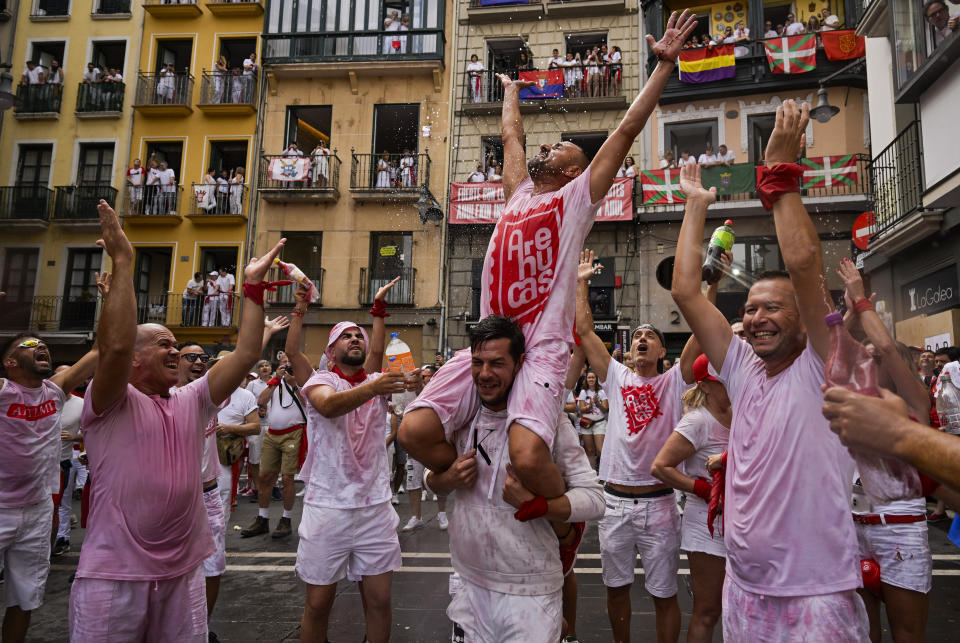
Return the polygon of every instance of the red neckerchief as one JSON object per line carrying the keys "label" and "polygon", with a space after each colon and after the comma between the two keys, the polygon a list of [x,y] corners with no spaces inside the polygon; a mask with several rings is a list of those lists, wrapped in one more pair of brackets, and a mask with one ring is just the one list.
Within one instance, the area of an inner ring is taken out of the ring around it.
{"label": "red neckerchief", "polygon": [[362,383],[367,377],[367,375],[362,367],[352,376],[347,376],[340,370],[338,366],[334,365],[332,371],[342,379],[343,379],[352,385],[356,385]]}

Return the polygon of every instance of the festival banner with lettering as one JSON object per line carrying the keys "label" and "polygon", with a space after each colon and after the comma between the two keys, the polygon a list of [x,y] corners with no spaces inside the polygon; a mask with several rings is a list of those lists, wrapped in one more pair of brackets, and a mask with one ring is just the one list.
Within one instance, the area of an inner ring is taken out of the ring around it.
{"label": "festival banner with lettering", "polygon": [[278,181],[304,181],[308,179],[310,167],[310,159],[307,157],[291,156],[276,157],[271,160],[268,168],[269,178]]}
{"label": "festival banner with lettering", "polygon": [[[502,183],[452,183],[451,188],[450,217],[448,221],[452,224],[493,224],[500,218],[505,202]],[[617,178],[605,197],[594,221],[601,222],[633,220],[633,180],[629,178]]]}

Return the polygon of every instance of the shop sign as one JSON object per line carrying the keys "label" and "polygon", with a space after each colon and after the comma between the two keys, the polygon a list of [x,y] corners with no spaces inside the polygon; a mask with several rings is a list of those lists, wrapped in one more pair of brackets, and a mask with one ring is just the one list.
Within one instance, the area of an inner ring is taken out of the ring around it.
{"label": "shop sign", "polygon": [[960,289],[958,285],[957,268],[954,264],[904,285],[902,292],[905,304],[906,312],[909,316],[921,314],[931,314],[952,308],[960,304]]}

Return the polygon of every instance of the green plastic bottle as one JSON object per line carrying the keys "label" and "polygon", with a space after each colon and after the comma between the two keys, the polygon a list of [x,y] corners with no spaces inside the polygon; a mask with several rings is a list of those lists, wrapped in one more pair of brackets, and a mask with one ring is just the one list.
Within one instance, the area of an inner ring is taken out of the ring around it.
{"label": "green plastic bottle", "polygon": [[732,249],[735,239],[731,220],[726,220],[723,225],[716,228],[713,233],[707,250],[706,257],[702,267],[702,279],[709,284],[717,283],[722,277],[724,272],[721,258],[724,252]]}

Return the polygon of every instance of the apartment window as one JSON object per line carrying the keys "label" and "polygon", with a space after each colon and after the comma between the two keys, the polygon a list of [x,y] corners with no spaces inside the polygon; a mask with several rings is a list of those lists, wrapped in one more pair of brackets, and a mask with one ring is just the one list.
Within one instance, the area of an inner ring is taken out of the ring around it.
{"label": "apartment window", "polygon": [[490,39],[486,41],[487,51],[486,68],[498,73],[505,73],[515,78],[521,63],[521,54],[525,54],[531,65],[530,53],[521,37],[505,38]]}
{"label": "apartment window", "polygon": [[95,13],[99,15],[106,15],[127,14],[131,13],[131,0],[97,0],[95,3]]}
{"label": "apartment window", "polygon": [[95,41],[92,45],[91,60],[86,62],[93,62],[96,68],[100,69],[105,76],[112,69],[116,69],[123,76],[125,64],[126,41]]}
{"label": "apartment window", "polygon": [[2,282],[0,289],[7,293],[0,308],[0,328],[21,330],[28,327],[32,308],[39,257],[39,249],[13,248],[7,248],[4,255]]}
{"label": "apartment window", "polygon": [[758,164],[763,160],[767,143],[773,130],[776,118],[775,114],[766,114],[762,115],[748,116],[749,156],[750,163]]}
{"label": "apartment window", "polygon": [[580,54],[582,60],[585,60],[588,54],[592,51],[594,47],[598,48],[607,43],[607,32],[588,32],[584,33],[572,33],[565,36],[566,53],[576,54]]}
{"label": "apartment window", "polygon": [[179,141],[157,141],[157,142],[147,142],[147,157],[143,164],[145,167],[149,167],[149,161],[151,158],[159,164],[165,162],[169,168],[173,169],[175,173],[176,184],[181,182],[181,169],[183,150],[183,142]]}
{"label": "apartment window", "polygon": [[227,69],[242,69],[243,61],[249,57],[251,53],[255,53],[257,48],[257,43],[256,38],[222,38],[220,41],[220,56],[225,57]]}
{"label": "apartment window", "polygon": [[387,299],[388,303],[409,304],[413,303],[412,295],[413,291],[412,246],[412,232],[373,232],[371,236],[368,295],[371,300],[377,290],[399,276],[401,280],[389,293]]}
{"label": "apartment window", "polygon": [[52,144],[45,145],[21,145],[19,150],[16,185],[24,187],[48,187],[52,161]]}
{"label": "apartment window", "polygon": [[419,104],[383,104],[374,106],[374,132],[372,152],[379,155],[386,152],[392,155],[401,155],[405,151],[416,153],[418,149],[419,133]]}
{"label": "apartment window", "polygon": [[705,151],[707,144],[715,150],[717,149],[717,120],[708,120],[664,125],[664,151],[669,150],[673,151],[675,159],[680,159],[682,153],[686,151],[695,159]]}
{"label": "apartment window", "polygon": [[287,239],[285,246],[281,249],[281,256],[283,260],[296,264],[309,277],[313,279],[319,279],[319,275],[322,268],[322,232],[283,232],[282,236]]}
{"label": "apartment window", "polygon": [[330,148],[332,113],[332,106],[287,106],[287,119],[286,146],[290,143],[297,143],[299,149],[306,155],[310,154],[316,147],[321,142]]}
{"label": "apartment window", "polygon": [[44,74],[49,78],[51,69],[51,62],[56,61],[62,70],[64,63],[65,42],[61,41],[40,41],[42,42],[32,42],[27,60],[32,60],[43,69]]}
{"label": "apartment window", "polygon": [[248,142],[245,140],[232,140],[228,141],[215,141],[210,143],[210,166],[219,176],[223,171],[227,171],[228,177],[234,173],[238,167],[245,168],[247,164]]}
{"label": "apartment window", "polygon": [[36,0],[32,15],[37,16],[68,16],[70,0]]}
{"label": "apartment window", "polygon": [[198,270],[206,277],[211,271],[218,271],[222,268],[226,269],[228,273],[235,274],[238,260],[239,251],[239,247],[235,246],[202,246],[199,248],[200,258],[200,262]]}
{"label": "apartment window", "polygon": [[501,175],[504,156],[502,137],[498,136],[487,136],[481,138],[481,142],[482,156],[480,161],[485,168],[490,160],[496,160],[501,170]]}
{"label": "apartment window", "polygon": [[[445,3],[440,0],[314,0],[310,2],[302,2],[295,0],[271,0],[267,9],[266,33],[340,32],[377,31],[385,30],[385,22],[396,10],[398,18],[406,17],[410,29],[441,29],[443,24]],[[409,35],[412,52],[435,51],[438,44],[435,35]],[[376,36],[372,36],[369,43],[354,43],[354,50],[372,45],[375,49],[369,53],[376,53]]]}
{"label": "apartment window", "polygon": [[560,140],[571,142],[581,147],[589,160],[591,162],[608,136],[606,131],[602,132],[568,133],[563,133]]}
{"label": "apartment window", "polygon": [[65,330],[92,329],[95,321],[97,302],[96,272],[101,269],[102,257],[102,249],[69,249],[66,278],[64,286],[60,329]]}
{"label": "apartment window", "polygon": [[166,39],[157,41],[156,72],[159,72],[166,68],[167,64],[173,64],[173,70],[177,73],[190,73],[191,69],[193,43],[192,39]]}
{"label": "apartment window", "polygon": [[85,143],[80,145],[79,152],[79,159],[77,179],[76,185],[108,185],[112,183],[114,153],[114,143]]}
{"label": "apartment window", "polygon": [[[792,3],[788,1],[786,2],[779,2],[768,4],[764,3],[763,13],[765,22],[769,21],[774,29],[779,31],[778,27],[782,26],[785,28],[787,25],[787,17],[790,13],[796,15],[792,8]],[[758,39],[765,34],[758,34]]]}

